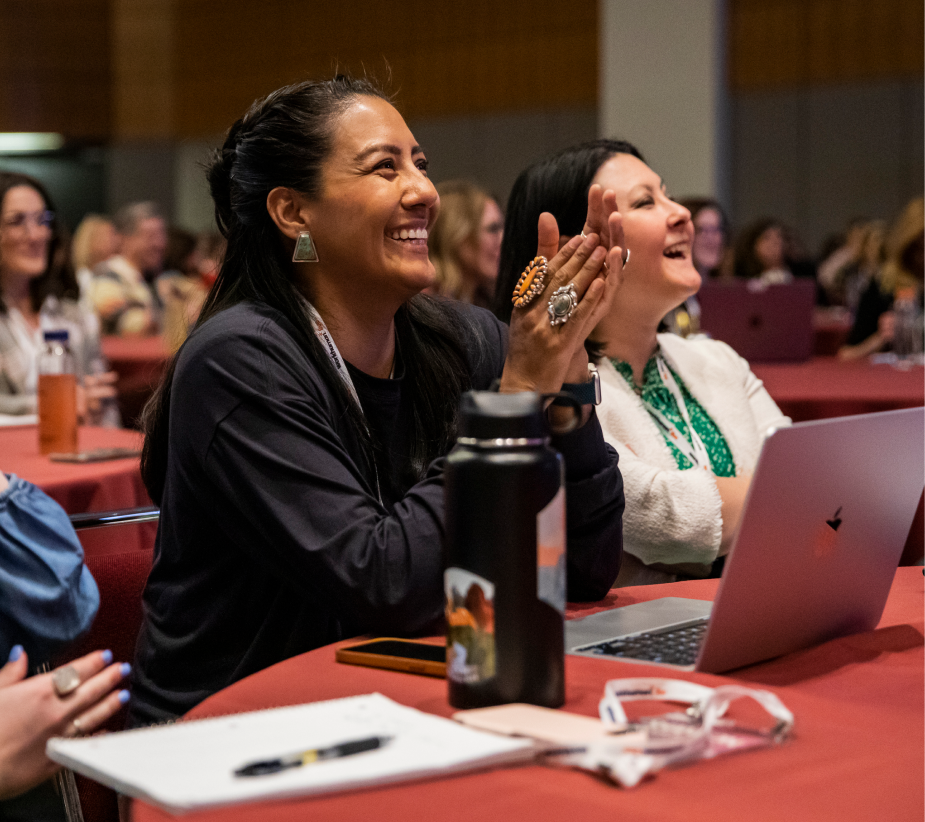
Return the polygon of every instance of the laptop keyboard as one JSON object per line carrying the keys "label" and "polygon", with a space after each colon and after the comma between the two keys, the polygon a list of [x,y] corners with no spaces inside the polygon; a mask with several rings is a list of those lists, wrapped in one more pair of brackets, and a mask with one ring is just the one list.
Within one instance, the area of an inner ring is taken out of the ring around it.
{"label": "laptop keyboard", "polygon": [[576,649],[598,655],[633,659],[678,665],[694,665],[709,621],[705,620],[672,629],[648,632],[609,640]]}

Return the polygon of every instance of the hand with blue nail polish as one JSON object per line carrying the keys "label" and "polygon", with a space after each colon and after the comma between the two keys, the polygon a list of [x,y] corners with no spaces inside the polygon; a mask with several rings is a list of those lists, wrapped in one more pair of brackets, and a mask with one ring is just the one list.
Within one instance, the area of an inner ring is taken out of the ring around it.
{"label": "hand with blue nail polish", "polygon": [[54,672],[26,678],[29,659],[21,646],[14,646],[9,655],[9,660],[0,670],[0,800],[17,796],[52,776],[59,767],[45,756],[46,741],[53,736],[76,736],[92,732],[118,711],[129,699],[128,691],[115,689],[130,674],[131,666],[126,663],[113,663],[111,651],[98,651],[73,661],[63,669],[64,679],[73,687],[55,687]]}

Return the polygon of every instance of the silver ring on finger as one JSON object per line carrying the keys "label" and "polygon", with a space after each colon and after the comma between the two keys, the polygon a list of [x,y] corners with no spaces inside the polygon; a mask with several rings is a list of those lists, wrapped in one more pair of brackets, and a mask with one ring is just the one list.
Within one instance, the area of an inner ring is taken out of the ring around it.
{"label": "silver ring on finger", "polygon": [[627,266],[630,259],[630,249],[626,248],[623,253],[622,263],[623,269]]}
{"label": "silver ring on finger", "polygon": [[550,298],[547,309],[550,319],[551,326],[555,327],[566,323],[570,318],[579,301],[574,285],[570,283],[557,289]]}
{"label": "silver ring on finger", "polygon": [[81,683],[80,677],[75,668],[71,665],[67,665],[55,670],[52,675],[52,684],[56,694],[60,698],[64,698],[78,688]]}
{"label": "silver ring on finger", "polygon": [[84,735],[84,729],[82,724],[80,718],[76,718],[68,723],[64,736],[71,737],[80,737]]}

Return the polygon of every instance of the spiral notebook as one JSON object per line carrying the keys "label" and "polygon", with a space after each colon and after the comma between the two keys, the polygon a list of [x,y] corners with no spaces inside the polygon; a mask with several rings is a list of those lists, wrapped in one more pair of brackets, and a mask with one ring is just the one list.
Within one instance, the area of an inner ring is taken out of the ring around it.
{"label": "spiral notebook", "polygon": [[[48,741],[46,753],[52,760],[120,792],[177,813],[243,802],[352,790],[401,781],[440,777],[463,771],[531,761],[536,750],[532,741],[493,735],[401,705],[380,694],[374,694],[108,734],[81,739],[55,738]],[[393,737],[387,745],[375,750],[256,777],[236,777],[233,771],[249,763],[375,735]]]}

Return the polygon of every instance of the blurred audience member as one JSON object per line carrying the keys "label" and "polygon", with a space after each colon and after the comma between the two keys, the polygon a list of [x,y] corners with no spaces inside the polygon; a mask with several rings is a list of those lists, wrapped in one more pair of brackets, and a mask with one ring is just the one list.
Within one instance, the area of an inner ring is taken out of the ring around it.
{"label": "blurred audience member", "polygon": [[196,235],[179,227],[171,226],[167,230],[167,246],[163,261],[163,272],[158,276],[167,276],[179,274],[186,276],[198,276],[199,251]]}
{"label": "blurred audience member", "polygon": [[815,276],[815,270],[799,240],[785,225],[775,219],[765,218],[754,223],[742,231],[736,243],[735,254],[735,277],[756,279],[767,285],[781,284],[791,282],[795,276]]}
{"label": "blurred audience member", "polygon": [[437,186],[441,204],[438,218],[429,236],[430,258],[435,267],[437,276],[437,291],[446,296],[484,307],[490,306],[494,294],[499,265],[504,219],[499,206],[489,194],[470,182],[459,180],[442,183]]}
{"label": "blurred audience member", "polygon": [[895,317],[891,309],[898,294],[909,294],[921,309],[923,298],[923,281],[925,277],[925,201],[917,197],[907,205],[890,231],[886,245],[886,260],[878,276],[873,277],[860,298],[853,327],[846,344],[838,353],[844,359],[856,359],[891,348],[894,339]]}
{"label": "blurred audience member", "polygon": [[848,307],[853,316],[856,312],[861,296],[879,272],[885,260],[885,247],[886,225],[883,220],[872,220],[852,228],[848,240],[843,248],[847,248],[849,241],[852,247],[852,257],[840,267],[835,270],[829,263],[839,252],[835,252],[819,267],[819,284],[824,289],[827,301],[831,305]]}
{"label": "blurred audience member", "polygon": [[842,284],[844,272],[848,267],[858,263],[863,252],[864,240],[869,222],[866,218],[854,218],[849,222],[845,233],[829,238],[825,245],[818,268],[818,284],[825,293],[828,303],[832,305],[844,305]]}
{"label": "blurred audience member", "polygon": [[226,250],[226,240],[217,232],[202,232],[199,236],[197,242],[200,254],[199,261],[199,274],[206,291],[210,290],[216,281]]}
{"label": "blurred audience member", "polygon": [[123,336],[141,336],[158,332],[158,308],[155,294],[151,285],[162,271],[167,247],[167,233],[166,224],[156,205],[150,202],[140,202],[124,206],[114,217],[114,223],[121,239],[120,253],[96,267],[93,288],[93,301],[105,334],[115,334]]}
{"label": "blurred audience member", "polygon": [[678,202],[690,211],[695,233],[692,251],[692,259],[695,267],[703,279],[719,277],[732,276],[731,264],[732,258],[730,243],[731,239],[728,220],[721,206],[716,200],[709,198],[682,198]]}
{"label": "blurred audience member", "polygon": [[202,251],[196,236],[182,229],[171,226],[168,230],[168,250],[165,259],[165,271],[156,280],[156,290],[163,309],[163,336],[171,352],[175,352],[185,340],[197,318],[204,302],[207,291],[200,276],[200,265],[202,261]]}
{"label": "blurred audience member", "polygon": [[43,330],[66,329],[82,381],[78,404],[84,416],[99,414],[102,402],[115,396],[115,374],[107,372],[100,352],[96,323],[78,304],[79,289],[69,259],[61,225],[47,191],[36,179],[18,173],[0,172],[0,414],[35,414],[37,406],[37,357],[43,346]]}
{"label": "blurred audience member", "polygon": [[117,254],[119,250],[120,239],[113,223],[108,217],[96,214],[87,214],[77,227],[71,243],[71,260],[79,286],[81,303],[92,306],[92,290],[93,270],[96,266]]}

